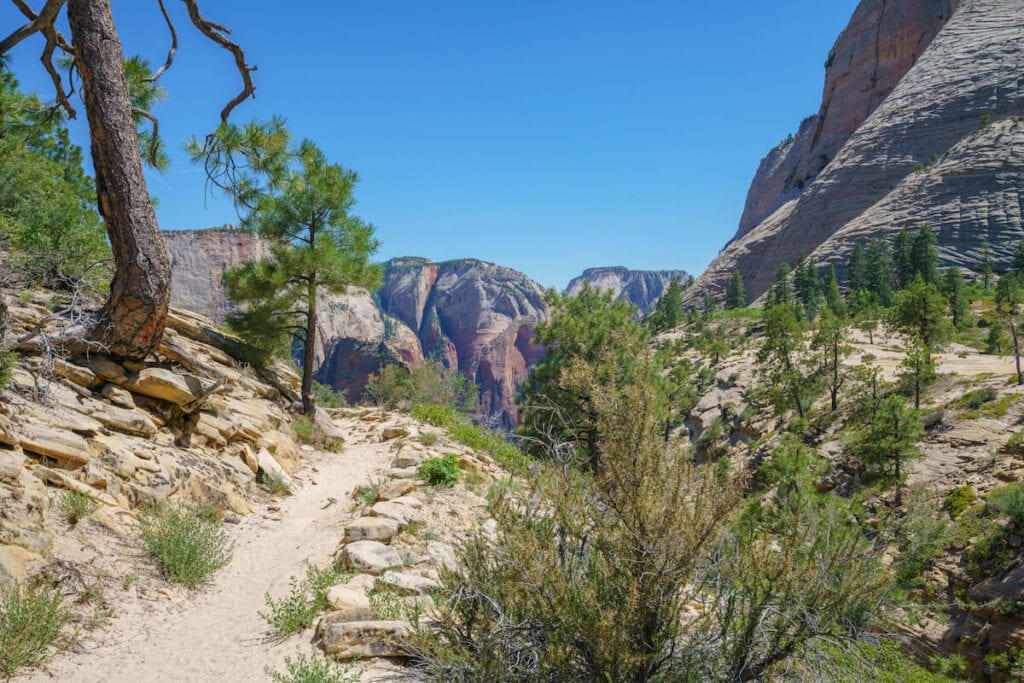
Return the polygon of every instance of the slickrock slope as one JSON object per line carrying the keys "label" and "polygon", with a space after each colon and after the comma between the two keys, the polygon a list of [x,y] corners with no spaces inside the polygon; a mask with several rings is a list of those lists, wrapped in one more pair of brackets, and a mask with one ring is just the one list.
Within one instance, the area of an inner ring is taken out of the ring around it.
{"label": "slickrock slope", "polygon": [[548,317],[541,287],[521,273],[486,262],[470,259],[438,263],[411,258],[390,260],[379,297],[383,309],[413,330],[421,342],[424,355],[440,357],[449,367],[457,368],[480,386],[481,410],[493,427],[512,428],[516,423],[515,391],[519,383],[544,351],[532,342],[535,325]]}
{"label": "slickrock slope", "polygon": [[651,271],[638,271],[620,267],[599,267],[586,269],[583,274],[571,280],[566,290],[569,295],[576,295],[586,281],[593,287],[612,291],[617,299],[631,302],[643,313],[651,309],[664,292],[673,279],[684,284],[690,276],[683,270]]}
{"label": "slickrock slope", "polygon": [[[986,238],[994,245],[995,256],[1005,260],[1022,230],[1019,188],[1024,178],[1018,158],[1013,118],[1024,115],[1024,94],[1020,87],[1020,74],[1024,68],[1024,5],[1016,0],[964,0],[886,97],[886,79],[879,79],[877,89],[848,101],[851,112],[880,97],[885,97],[820,170],[804,180],[806,184],[772,188],[774,173],[759,173],[739,234],[719,255],[688,294],[697,298],[708,290],[721,297],[733,269],[741,269],[750,296],[758,297],[767,289],[779,264],[807,255],[820,263],[841,260],[853,237],[866,237],[883,231],[916,227],[927,221],[937,228],[943,265],[969,262]],[[880,54],[898,43],[886,43],[884,31],[865,41],[872,33],[857,23],[880,15],[869,10],[880,3],[864,0],[838,43],[833,70],[852,59],[842,55],[849,49],[854,64],[862,61],[864,52]],[[883,3],[887,9],[915,5],[933,8],[936,23],[944,20],[952,3]],[[916,27],[917,41],[923,45],[930,30],[915,21],[916,13],[903,8],[901,27]],[[894,59],[885,73],[897,74],[907,59]],[[834,91],[840,94],[847,82],[837,78]],[[748,226],[776,205],[774,211],[753,227]],[[841,140],[843,126],[838,126],[836,141]]]}

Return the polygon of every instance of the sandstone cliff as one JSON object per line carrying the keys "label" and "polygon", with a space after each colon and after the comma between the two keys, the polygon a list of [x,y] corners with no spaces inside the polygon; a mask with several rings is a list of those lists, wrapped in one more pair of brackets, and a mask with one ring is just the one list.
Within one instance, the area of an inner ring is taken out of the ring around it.
{"label": "sandstone cliff", "polygon": [[[407,258],[389,261],[382,289],[374,294],[355,288],[348,295],[324,297],[320,310],[321,327],[316,340],[317,380],[344,391],[350,400],[361,400],[368,377],[390,361],[411,367],[434,355],[448,367],[462,371],[479,385],[482,416],[494,426],[510,428],[516,424],[515,391],[528,369],[540,356],[543,350],[532,344],[533,326],[548,316],[542,289],[523,274],[482,261],[460,260],[437,264],[425,259]],[[234,308],[224,295],[220,276],[227,267],[266,254],[256,235],[236,231],[164,232],[173,265],[172,294],[173,304],[207,313],[218,323]]]}
{"label": "sandstone cliff", "polygon": [[566,290],[567,294],[574,295],[582,288],[584,282],[588,282],[593,287],[612,291],[617,299],[627,301],[633,304],[643,313],[651,309],[664,292],[670,281],[675,280],[685,284],[690,276],[683,270],[648,271],[629,270],[623,267],[600,267],[586,269],[583,274],[571,280]]}
{"label": "sandstone cliff", "polygon": [[930,222],[938,231],[942,264],[969,264],[985,238],[993,244],[995,255],[1004,261],[1022,232],[1019,188],[1022,178],[1014,118],[1024,114],[1024,97],[1018,85],[1024,62],[1024,5],[1015,0],[967,0],[963,2],[863,0],[837,43],[829,68],[822,111],[803,125],[799,136],[768,156],[754,181],[738,234],[702,275],[688,296],[699,297],[707,290],[721,297],[733,268],[741,270],[751,297],[763,295],[779,264],[807,255],[820,263],[841,262],[855,239]]}

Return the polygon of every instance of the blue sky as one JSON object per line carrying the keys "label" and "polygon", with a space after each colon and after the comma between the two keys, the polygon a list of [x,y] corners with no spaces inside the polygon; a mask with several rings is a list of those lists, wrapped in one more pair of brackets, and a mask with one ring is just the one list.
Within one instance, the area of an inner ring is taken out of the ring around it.
{"label": "blue sky", "polygon": [[[545,286],[561,287],[587,266],[620,265],[638,269],[684,268],[697,275],[734,233],[748,187],[761,157],[819,107],[826,54],[852,13],[857,0],[735,0],[729,3],[665,0],[635,2],[524,0],[518,2],[375,0],[207,0],[201,4],[207,17],[228,24],[256,66],[257,99],[236,109],[233,121],[283,114],[296,135],[316,140],[332,159],[360,173],[357,213],[376,225],[383,244],[379,257],[418,255],[440,260],[472,256],[522,270]],[[170,97],[155,109],[175,159],[168,174],[149,174],[150,192],[159,198],[158,217],[162,229],[206,227],[236,220],[229,203],[204,196],[204,177],[179,151],[184,139],[213,129],[222,106],[240,87],[229,54],[211,45],[189,25],[181,3],[169,0],[181,40],[175,67],[161,80]],[[113,0],[115,19],[127,54],[141,54],[157,65],[163,61],[168,39],[155,0]],[[36,36],[13,51],[13,67],[24,85],[49,96],[49,84],[36,59],[42,44]],[[0,5],[0,26],[14,28],[21,17],[7,2]],[[74,128],[78,140],[87,146],[83,113]]]}

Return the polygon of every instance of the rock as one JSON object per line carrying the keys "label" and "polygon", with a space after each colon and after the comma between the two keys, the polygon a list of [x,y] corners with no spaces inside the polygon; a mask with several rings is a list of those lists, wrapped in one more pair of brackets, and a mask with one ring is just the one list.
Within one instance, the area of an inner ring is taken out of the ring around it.
{"label": "rock", "polygon": [[403,526],[395,520],[382,517],[362,517],[351,522],[345,526],[344,542],[349,542],[365,540],[377,541],[387,543],[398,533]]}
{"label": "rock", "polygon": [[125,390],[114,384],[106,384],[101,391],[101,395],[116,405],[120,406],[127,409],[134,409],[136,406],[133,398],[130,392]]}
{"label": "rock", "polygon": [[147,414],[137,410],[131,410],[112,405],[105,405],[101,408],[93,412],[90,416],[109,428],[130,434],[135,434],[146,437],[154,435],[159,429]]}
{"label": "rock", "polygon": [[378,575],[390,569],[397,569],[403,566],[402,558],[396,550],[382,543],[375,541],[365,540],[367,541],[355,541],[344,546],[341,553],[341,559],[343,563],[361,572]]}
{"label": "rock", "polygon": [[427,555],[440,566],[453,570],[457,569],[459,565],[455,550],[448,544],[440,541],[432,540],[427,542]]}
{"label": "rock", "polygon": [[58,358],[54,358],[52,362],[53,373],[58,376],[62,377],[75,384],[89,388],[97,386],[102,383],[102,380],[96,376],[94,372],[87,368],[76,365]]}
{"label": "rock", "polygon": [[33,474],[48,483],[84,494],[108,506],[117,506],[118,501],[110,495],[83,482],[74,479],[61,471],[46,467],[37,467],[32,470]]}
{"label": "rock", "polygon": [[389,501],[403,496],[411,491],[415,490],[416,486],[412,481],[406,480],[391,480],[380,484],[377,490],[378,500]]}
{"label": "rock", "polygon": [[344,585],[348,588],[365,594],[374,590],[377,578],[374,576],[367,574],[358,574],[346,582]]}
{"label": "rock", "polygon": [[389,501],[395,504],[402,505],[418,510],[422,508],[424,504],[423,501],[418,498],[410,496],[402,496]]}
{"label": "rock", "polygon": [[381,432],[381,441],[387,441],[400,438],[405,438],[409,436],[409,433],[407,429],[399,427],[386,427]]}
{"label": "rock", "polygon": [[20,448],[14,449],[10,449],[0,448],[0,482],[17,483],[20,478],[25,462],[25,457]]}
{"label": "rock", "polygon": [[343,622],[373,620],[374,616],[368,596],[364,590],[358,590],[345,585],[336,585],[329,589],[326,596],[327,603],[332,612],[324,617],[332,621]]}
{"label": "rock", "polygon": [[207,387],[199,378],[180,372],[173,372],[162,368],[148,367],[128,377],[124,387],[133,393],[169,402],[181,406],[187,405],[194,402],[203,395]]}
{"label": "rock", "polygon": [[415,468],[428,458],[427,454],[415,451],[410,451],[399,454],[392,462],[391,467],[398,469]]}
{"label": "rock", "polygon": [[108,382],[118,385],[123,384],[127,379],[127,374],[124,368],[111,360],[100,356],[92,356],[81,361],[82,365],[88,368],[98,377]]}
{"label": "rock", "polygon": [[[1017,75],[1024,67],[1024,46],[1018,38],[1024,15],[1024,6],[1016,0],[974,0],[949,13],[954,3],[947,0],[863,0],[837,44],[835,65],[829,69],[821,115],[799,134],[796,144],[806,140],[806,153],[791,149],[779,156],[795,155],[796,163],[780,160],[758,177],[793,180],[789,188],[773,180],[751,191],[765,200],[754,199],[739,232],[686,294],[687,304],[701,300],[706,292],[721,297],[734,269],[740,270],[752,301],[767,291],[779,265],[806,255],[816,264],[842,266],[856,243],[927,223],[937,232],[940,266],[956,265],[976,270],[983,241],[991,242],[995,271],[1005,271],[1024,227],[1017,196],[1024,174],[1023,132],[1017,118],[1024,114],[1024,95],[1017,86]],[[812,164],[804,174],[799,156]]]}
{"label": "rock", "polygon": [[5,444],[9,446],[19,446],[21,438],[14,423],[6,415],[0,415],[0,444]]}
{"label": "rock", "polygon": [[292,479],[275,458],[265,447],[258,452],[256,458],[259,470],[261,470],[268,476],[272,478],[280,479],[288,485],[292,486]]}
{"label": "rock", "polygon": [[343,660],[365,657],[397,657],[406,654],[405,650],[413,633],[411,625],[403,621],[372,621],[350,622],[332,619],[327,615],[321,619],[318,628],[318,634],[325,652]]}
{"label": "rock", "polygon": [[566,289],[566,293],[574,296],[581,291],[585,282],[595,289],[611,291],[616,299],[629,302],[637,307],[638,314],[649,312],[673,280],[685,285],[690,278],[689,274],[681,270],[647,271],[636,271],[621,267],[587,268],[581,275],[571,280]]}
{"label": "rock", "polygon": [[317,407],[314,412],[313,423],[313,427],[318,433],[327,438],[344,441],[344,433],[335,425],[333,420],[326,412],[323,408]]}
{"label": "rock", "polygon": [[442,587],[437,581],[421,576],[394,571],[385,571],[380,579],[380,582],[395,589],[399,592],[406,595],[427,595],[431,592]]}
{"label": "rock", "polygon": [[404,526],[411,521],[422,521],[423,517],[422,513],[408,506],[393,502],[383,501],[374,504],[369,511],[369,515],[392,519],[398,522]]}
{"label": "rock", "polygon": [[26,563],[42,559],[40,555],[19,546],[11,545],[0,545],[0,584],[11,581],[22,582],[27,578],[25,569]]}
{"label": "rock", "polygon": [[32,423],[24,423],[19,426],[19,444],[24,450],[56,459],[60,461],[74,465],[81,465],[89,462],[91,458],[87,442],[80,436],[74,433],[59,429],[47,427]]}
{"label": "rock", "polygon": [[398,468],[392,467],[386,471],[387,476],[396,480],[412,480],[417,478],[417,467]]}

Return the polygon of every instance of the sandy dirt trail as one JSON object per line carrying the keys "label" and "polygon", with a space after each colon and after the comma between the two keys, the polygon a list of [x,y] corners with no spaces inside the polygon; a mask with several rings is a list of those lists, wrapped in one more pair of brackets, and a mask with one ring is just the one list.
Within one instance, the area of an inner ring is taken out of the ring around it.
{"label": "sandy dirt trail", "polygon": [[[267,681],[266,666],[282,671],[284,656],[311,652],[312,630],[280,642],[270,640],[267,626],[257,614],[264,608],[264,592],[280,597],[288,591],[289,576],[304,574],[306,561],[325,565],[341,537],[343,524],[351,518],[351,491],[358,485],[367,481],[393,457],[382,443],[349,445],[340,454],[314,453],[302,465],[294,494],[272,503],[280,506],[280,511],[258,510],[235,526],[227,525],[235,546],[232,562],[217,573],[210,584],[193,592],[172,585],[171,598],[123,600],[115,604],[117,615],[97,633],[85,634],[94,647],[84,652],[59,654],[44,670],[16,680],[27,682],[60,680],[78,683],[204,682]],[[378,671],[369,670],[362,681],[376,680]]]}

